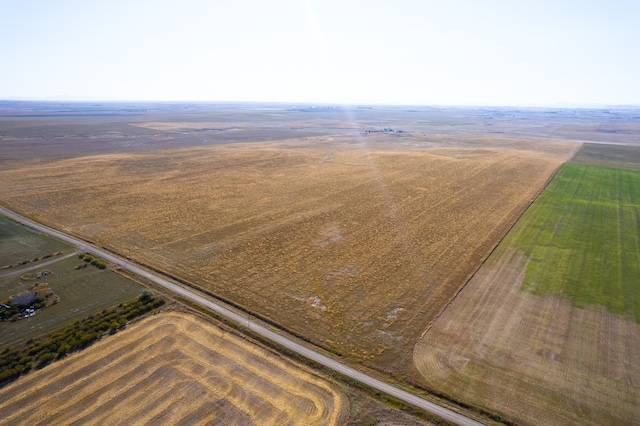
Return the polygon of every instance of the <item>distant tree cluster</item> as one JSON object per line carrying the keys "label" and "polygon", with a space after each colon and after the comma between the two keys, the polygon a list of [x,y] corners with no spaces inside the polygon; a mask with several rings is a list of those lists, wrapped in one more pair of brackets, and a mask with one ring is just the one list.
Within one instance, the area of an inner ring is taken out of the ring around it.
{"label": "distant tree cluster", "polygon": [[[105,262],[99,259],[88,253],[83,253],[78,255],[78,257],[88,264],[94,265],[95,266],[100,269],[105,269],[107,265],[106,264]],[[75,268],[80,270],[80,267]]]}
{"label": "distant tree cluster", "polygon": [[0,387],[32,369],[40,369],[54,360],[62,358],[68,353],[83,349],[107,333],[113,334],[126,325],[131,319],[144,314],[163,305],[166,300],[146,290],[139,297],[131,301],[79,320],[61,330],[28,341],[18,347],[6,347],[0,351]]}

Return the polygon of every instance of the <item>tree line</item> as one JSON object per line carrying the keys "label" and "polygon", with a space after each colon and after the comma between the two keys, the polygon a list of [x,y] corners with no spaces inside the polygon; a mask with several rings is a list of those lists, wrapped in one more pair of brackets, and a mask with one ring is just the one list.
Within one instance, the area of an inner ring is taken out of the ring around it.
{"label": "tree line", "polygon": [[84,349],[93,342],[106,334],[114,334],[131,320],[163,305],[166,300],[146,290],[138,298],[82,319],[77,320],[64,328],[27,341],[23,344],[14,346],[8,346],[0,350],[0,387],[33,369],[40,369],[55,360],[63,358],[66,354]]}

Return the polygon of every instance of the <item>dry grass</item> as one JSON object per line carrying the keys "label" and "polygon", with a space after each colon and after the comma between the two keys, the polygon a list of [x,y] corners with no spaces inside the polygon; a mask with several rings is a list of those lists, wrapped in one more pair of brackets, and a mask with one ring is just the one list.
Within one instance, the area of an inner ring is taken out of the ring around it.
{"label": "dry grass", "polygon": [[576,144],[553,142],[485,139],[461,140],[440,145],[413,137],[378,135],[363,137],[330,137],[272,143],[240,144],[178,150],[86,157],[55,161],[0,172],[1,202],[43,221],[115,248],[121,252],[181,276],[312,338],[317,343],[360,358],[385,369],[405,370],[412,367],[411,349],[416,340],[467,279],[562,162],[568,158]]}
{"label": "dry grass", "polygon": [[640,365],[636,362],[640,347],[640,325],[628,319],[611,314],[601,307],[582,309],[572,306],[571,302],[550,296],[541,297],[520,290],[528,260],[521,252],[509,250],[495,261],[484,265],[418,344],[414,356],[417,367],[431,385],[466,401],[496,410],[519,422],[531,424],[566,425],[635,424],[640,417]]}
{"label": "dry grass", "polygon": [[45,369],[31,374],[0,390],[0,417],[4,423],[37,424],[70,424],[76,422],[84,424],[290,424],[320,425],[344,423],[343,413],[347,412],[345,398],[325,383],[276,356],[193,316],[170,313],[149,318],[87,349]]}

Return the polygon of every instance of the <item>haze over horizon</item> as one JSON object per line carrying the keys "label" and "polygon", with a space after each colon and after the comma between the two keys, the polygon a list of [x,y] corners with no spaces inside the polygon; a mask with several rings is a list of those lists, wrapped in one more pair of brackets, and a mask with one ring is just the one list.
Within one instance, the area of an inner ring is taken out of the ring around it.
{"label": "haze over horizon", "polygon": [[281,0],[262,2],[255,0],[228,2],[186,1],[85,2],[73,0],[16,2],[0,0],[0,99],[253,102],[491,106],[547,106],[640,105],[640,47],[640,2],[629,0],[598,1],[486,1],[456,0],[445,2],[409,0],[391,1]]}

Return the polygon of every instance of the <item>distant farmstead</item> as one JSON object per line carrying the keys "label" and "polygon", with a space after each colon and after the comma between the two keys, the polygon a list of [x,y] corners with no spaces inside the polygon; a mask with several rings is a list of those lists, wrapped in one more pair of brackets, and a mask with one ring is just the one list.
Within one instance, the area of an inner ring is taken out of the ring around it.
{"label": "distant farmstead", "polygon": [[35,301],[39,295],[39,292],[35,291],[35,292],[28,293],[17,296],[8,300],[8,304],[11,306],[25,306],[32,305]]}

